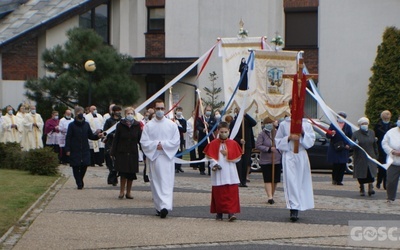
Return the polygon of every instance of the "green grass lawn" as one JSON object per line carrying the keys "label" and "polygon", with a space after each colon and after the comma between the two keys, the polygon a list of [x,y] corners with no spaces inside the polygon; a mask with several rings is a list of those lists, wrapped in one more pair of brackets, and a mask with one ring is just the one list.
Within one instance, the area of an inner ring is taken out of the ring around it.
{"label": "green grass lawn", "polygon": [[54,182],[59,176],[46,176],[32,175],[25,171],[16,170],[0,169],[0,237],[6,233],[9,228],[14,225],[25,212]]}

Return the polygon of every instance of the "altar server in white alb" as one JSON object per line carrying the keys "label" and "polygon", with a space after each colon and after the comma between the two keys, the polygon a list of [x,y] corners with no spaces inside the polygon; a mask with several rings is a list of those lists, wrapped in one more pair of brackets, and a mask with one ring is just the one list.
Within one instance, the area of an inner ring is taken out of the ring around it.
{"label": "altar server in white alb", "polygon": [[148,164],[150,170],[149,175],[154,204],[158,215],[162,218],[166,218],[168,211],[172,211],[173,203],[173,194],[175,171],[174,157],[180,145],[180,136],[178,128],[174,122],[164,116],[165,105],[162,100],[156,100],[155,103],[156,117],[148,122],[144,128],[140,141],[142,149],[147,158]]}
{"label": "altar server in white alb", "polygon": [[27,151],[34,149],[43,148],[43,143],[42,139],[43,129],[44,122],[40,114],[36,113],[36,106],[32,105],[30,107],[30,112],[25,114],[23,122],[24,127],[22,140],[21,142],[22,150]]}
{"label": "altar server in white alb", "polygon": [[[304,119],[302,123],[302,131],[301,135],[294,135],[290,133],[291,122],[291,118],[288,117],[280,123],[275,139],[277,149],[281,151],[282,155],[283,178],[284,190],[287,208],[290,209],[290,219],[293,223],[298,220],[298,211],[302,211],[314,208],[314,201],[310,165],[308,155],[306,150],[314,145],[315,139],[315,135],[311,124]],[[294,153],[294,140],[299,140],[299,153]],[[288,105],[291,109],[291,100]]]}

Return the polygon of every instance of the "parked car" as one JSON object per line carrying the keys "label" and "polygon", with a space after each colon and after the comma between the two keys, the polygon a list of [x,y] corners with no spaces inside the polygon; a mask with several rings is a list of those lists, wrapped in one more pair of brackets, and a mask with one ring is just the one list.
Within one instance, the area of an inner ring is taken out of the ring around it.
{"label": "parked car", "polygon": [[[311,168],[313,170],[332,170],[332,164],[327,161],[327,152],[329,144],[329,138],[326,137],[324,130],[317,126],[313,124],[313,127],[315,134],[316,139],[313,147],[312,147],[307,150],[310,162]],[[257,149],[253,149],[251,156],[251,171],[261,171],[261,168],[259,164],[260,153]],[[353,159],[351,152],[347,165],[346,169],[346,173],[351,174],[353,173]],[[313,121],[323,128],[327,129],[329,128],[329,124],[318,120]]]}

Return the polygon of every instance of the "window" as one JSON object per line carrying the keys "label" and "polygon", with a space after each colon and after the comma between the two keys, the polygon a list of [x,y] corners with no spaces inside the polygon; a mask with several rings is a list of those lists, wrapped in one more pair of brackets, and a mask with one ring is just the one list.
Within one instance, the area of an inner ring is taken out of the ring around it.
{"label": "window", "polygon": [[148,8],[148,32],[162,32],[164,31],[165,21],[165,8],[163,7],[159,7],[155,8]]}
{"label": "window", "polygon": [[317,9],[309,8],[298,8],[296,9],[285,9],[285,32],[286,30],[285,39],[285,49],[296,48],[318,48],[318,14]]}
{"label": "window", "polygon": [[102,4],[81,15],[80,14],[79,22],[79,26],[85,28],[90,28],[94,30],[102,37],[104,42],[108,44],[109,44],[109,9],[109,3],[105,3],[107,4]]}

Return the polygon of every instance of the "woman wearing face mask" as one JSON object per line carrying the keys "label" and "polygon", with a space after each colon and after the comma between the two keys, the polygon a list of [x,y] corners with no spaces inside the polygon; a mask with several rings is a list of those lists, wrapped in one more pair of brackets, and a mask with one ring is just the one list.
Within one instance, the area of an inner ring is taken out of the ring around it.
{"label": "woman wearing face mask", "polygon": [[330,143],[328,148],[327,157],[327,161],[333,164],[332,169],[332,184],[341,186],[343,181],[344,174],[349,157],[350,144],[346,140],[344,136],[336,131],[339,129],[349,138],[351,138],[353,133],[351,128],[342,118],[347,118],[347,114],[344,112],[339,112],[337,120],[339,127],[338,129],[332,124],[330,125],[329,130],[332,133],[326,133],[326,137],[330,139]]}
{"label": "woman wearing face mask", "polygon": [[[118,197],[121,200],[125,194],[126,199],[133,199],[131,194],[132,182],[137,179],[136,173],[138,173],[139,167],[139,159],[138,144],[140,140],[141,136],[141,131],[140,122],[134,120],[134,110],[131,106],[125,109],[125,118],[118,123],[116,128],[111,150],[110,155],[115,159],[114,162],[115,169],[120,177],[120,193]],[[125,187],[126,189],[126,195],[125,192]]]}
{"label": "woman wearing face mask", "polygon": [[[282,168],[281,161],[281,153],[277,150],[275,146],[274,139],[276,131],[275,122],[270,118],[268,117],[263,120],[263,130],[259,134],[256,143],[256,147],[260,152],[260,158],[259,163],[262,169],[264,183],[264,187],[268,198],[267,202],[271,205],[275,203],[273,198],[277,185],[280,181],[281,172]],[[272,169],[274,166],[274,176]]]}
{"label": "woman wearing face mask", "polygon": [[[368,183],[368,195],[370,196],[376,193],[373,189],[373,183],[377,173],[377,166],[374,162],[370,161],[362,150],[355,146],[354,147],[354,152],[353,156],[354,162],[354,168],[353,177],[358,179],[360,186],[360,195],[365,197],[365,189],[364,185]],[[366,152],[371,158],[377,159],[378,153],[377,140],[374,131],[368,128],[369,122],[369,118],[363,117],[358,120],[358,124],[360,129],[354,132],[351,139],[366,151]]]}

